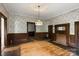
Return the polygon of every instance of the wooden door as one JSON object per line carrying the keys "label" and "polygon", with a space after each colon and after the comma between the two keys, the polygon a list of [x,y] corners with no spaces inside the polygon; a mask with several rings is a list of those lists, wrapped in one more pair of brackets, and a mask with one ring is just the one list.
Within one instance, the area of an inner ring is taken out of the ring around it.
{"label": "wooden door", "polygon": [[48,38],[51,40],[53,40],[53,25],[48,25]]}
{"label": "wooden door", "polygon": [[79,22],[75,22],[75,43],[77,48],[79,48]]}

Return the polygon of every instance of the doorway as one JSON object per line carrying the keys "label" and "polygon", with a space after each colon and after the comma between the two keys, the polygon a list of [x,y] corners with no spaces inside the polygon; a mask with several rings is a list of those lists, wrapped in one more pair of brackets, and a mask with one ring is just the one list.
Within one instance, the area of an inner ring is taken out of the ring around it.
{"label": "doorway", "polygon": [[34,22],[27,22],[27,32],[28,38],[31,37],[35,37],[36,30],[36,26]]}
{"label": "doorway", "polygon": [[69,32],[70,24],[68,23],[64,24],[59,24],[55,25],[55,39],[57,43],[67,46],[71,46],[69,44]]}
{"label": "doorway", "polygon": [[7,39],[7,19],[0,11],[0,55],[3,55],[3,51],[5,47],[6,49],[7,45],[7,42],[8,44]]}
{"label": "doorway", "polygon": [[53,31],[53,25],[48,25],[48,35],[49,41],[53,41],[54,40]]}
{"label": "doorway", "polygon": [[77,48],[79,48],[79,21],[77,22],[75,22],[75,43]]}

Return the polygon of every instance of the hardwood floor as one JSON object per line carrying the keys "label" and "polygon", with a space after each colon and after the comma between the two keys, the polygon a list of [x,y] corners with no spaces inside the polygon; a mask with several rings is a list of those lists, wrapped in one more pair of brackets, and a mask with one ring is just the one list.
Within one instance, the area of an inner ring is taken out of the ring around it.
{"label": "hardwood floor", "polygon": [[48,42],[46,41],[35,41],[37,40],[33,41],[28,43],[26,43],[13,47],[7,48],[3,51],[5,52],[4,55],[17,56],[17,55],[26,56],[68,56],[75,55],[73,53],[56,45]]}

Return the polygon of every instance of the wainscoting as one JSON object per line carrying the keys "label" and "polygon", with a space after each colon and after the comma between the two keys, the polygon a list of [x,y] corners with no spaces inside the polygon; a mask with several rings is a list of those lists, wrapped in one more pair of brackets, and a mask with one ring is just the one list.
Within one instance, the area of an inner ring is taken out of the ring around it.
{"label": "wainscoting", "polygon": [[[17,43],[18,44],[26,41],[27,39],[27,33],[8,33],[7,37],[8,43],[7,41],[8,45],[9,45]],[[16,41],[16,42],[15,43],[15,41]]]}
{"label": "wainscoting", "polygon": [[70,35],[70,42],[75,43],[75,35]]}
{"label": "wainscoting", "polygon": [[[28,41],[28,37],[27,33],[8,33],[7,37],[8,43],[7,41],[8,45],[8,46],[12,44],[18,44],[23,43]],[[37,32],[36,34],[36,38],[37,37],[42,39],[45,38],[48,33],[46,32]]]}
{"label": "wainscoting", "polygon": [[70,35],[70,46],[75,47],[76,47],[76,44],[75,35]]}
{"label": "wainscoting", "polygon": [[[14,44],[18,44],[23,43],[28,41],[28,37],[27,33],[8,33],[7,37],[8,41],[8,43],[7,41],[8,45]],[[36,35],[37,38],[40,39],[45,39],[47,34],[49,33],[45,32],[37,32]],[[75,43],[75,35],[70,35],[70,44],[72,47]],[[52,34],[52,39],[48,41],[52,41],[55,40],[55,34]],[[72,45],[72,43],[73,43],[73,44]]]}

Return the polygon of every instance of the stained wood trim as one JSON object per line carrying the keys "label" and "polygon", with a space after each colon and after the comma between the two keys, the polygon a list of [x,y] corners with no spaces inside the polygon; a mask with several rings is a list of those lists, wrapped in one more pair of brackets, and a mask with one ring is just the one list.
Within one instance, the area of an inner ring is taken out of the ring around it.
{"label": "stained wood trim", "polygon": [[78,37],[78,33],[79,31],[78,30],[79,26],[78,28],[79,21],[76,21],[74,27],[75,25],[75,43],[77,48],[79,48],[78,46],[79,42]]}
{"label": "stained wood trim", "polygon": [[75,35],[70,35],[70,43],[75,43]]}
{"label": "stained wood trim", "polygon": [[11,34],[28,34],[26,33],[8,33],[8,35]]}
{"label": "stained wood trim", "polygon": [[34,25],[35,33],[36,31],[36,26],[34,22],[27,22],[27,34],[28,32],[28,24],[33,24]]}
{"label": "stained wood trim", "polygon": [[[27,39],[27,33],[8,33],[8,35],[7,35],[9,43],[7,44],[11,45],[11,42],[10,41],[14,39],[20,41],[23,39],[25,39],[23,40]],[[69,35],[70,37],[70,43],[68,44],[75,43],[74,41],[75,39],[75,35]],[[37,32],[36,35],[39,36],[43,36],[49,33],[47,32]],[[55,38],[55,33],[52,33],[52,37]]]}
{"label": "stained wood trim", "polygon": [[48,32],[36,32],[36,34],[48,34]]}
{"label": "stained wood trim", "polygon": [[[45,34],[43,33],[47,34],[49,32],[36,32],[36,34]],[[28,34],[26,33],[7,33],[10,34]]]}
{"label": "stained wood trim", "polygon": [[[55,25],[55,39],[56,41],[56,36],[57,32],[59,34],[65,34],[66,36],[66,42],[69,47],[69,30],[70,26],[69,25],[71,24],[67,23],[64,23],[66,24],[59,24]],[[65,27],[65,31],[61,30],[63,31],[59,31],[58,28],[59,27],[63,27],[64,26]]]}
{"label": "stained wood trim", "polygon": [[7,18],[1,11],[0,13],[0,17],[3,17],[6,21],[7,19]]}

